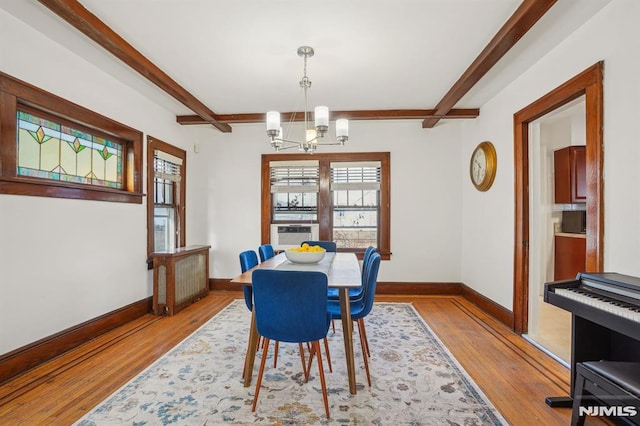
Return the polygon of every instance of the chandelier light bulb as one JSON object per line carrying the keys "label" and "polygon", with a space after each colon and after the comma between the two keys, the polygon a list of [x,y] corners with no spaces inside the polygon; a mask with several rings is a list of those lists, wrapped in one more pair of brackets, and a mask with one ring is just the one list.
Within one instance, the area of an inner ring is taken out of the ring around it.
{"label": "chandelier light bulb", "polygon": [[318,106],[314,108],[315,127],[323,129],[322,134],[328,130],[329,122],[329,111],[328,107],[324,106]]}
{"label": "chandelier light bulb", "polygon": [[317,133],[315,129],[307,129],[306,132],[306,142],[309,143],[313,143],[317,138]]}
{"label": "chandelier light bulb", "polygon": [[336,137],[339,138],[343,137],[344,138],[348,138],[349,136],[349,120],[342,118],[338,120],[336,120]]}
{"label": "chandelier light bulb", "polygon": [[267,131],[274,130],[278,130],[280,127],[280,113],[276,111],[269,111],[266,115],[266,121]]}

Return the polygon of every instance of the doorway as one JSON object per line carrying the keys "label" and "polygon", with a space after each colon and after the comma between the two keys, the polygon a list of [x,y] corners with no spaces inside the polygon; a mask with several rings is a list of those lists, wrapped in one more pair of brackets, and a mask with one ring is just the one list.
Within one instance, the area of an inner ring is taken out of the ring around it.
{"label": "doorway", "polygon": [[[586,206],[583,199],[572,199],[565,194],[564,186],[560,185],[556,194],[556,184],[562,183],[561,177],[566,177],[568,187],[572,188],[569,175],[562,175],[564,163],[556,164],[556,154],[561,161],[563,153],[573,151],[583,152],[586,144],[586,130],[585,97],[581,96],[533,121],[529,125],[529,228],[529,302],[528,329],[523,337],[565,365],[570,365],[571,349],[571,313],[543,301],[544,283],[575,277],[578,271],[584,271],[585,259],[586,234],[570,228],[562,220],[566,213],[583,215]],[[583,165],[575,169],[584,173],[584,156],[573,159]],[[584,175],[577,172],[577,182],[584,183]],[[584,194],[581,190],[576,192],[576,196]],[[556,173],[556,166],[561,168]],[[571,255],[566,254],[570,249]]]}
{"label": "doorway", "polygon": [[549,113],[583,96],[585,101],[586,189],[587,197],[586,206],[587,228],[586,255],[586,269],[591,272],[601,271],[603,263],[603,191],[602,170],[603,86],[602,82],[604,62],[599,62],[594,65],[520,111],[514,114],[515,193],[515,236],[514,259],[514,299],[513,303],[514,331],[519,334],[528,333],[529,309],[530,229],[529,145],[531,123]]}

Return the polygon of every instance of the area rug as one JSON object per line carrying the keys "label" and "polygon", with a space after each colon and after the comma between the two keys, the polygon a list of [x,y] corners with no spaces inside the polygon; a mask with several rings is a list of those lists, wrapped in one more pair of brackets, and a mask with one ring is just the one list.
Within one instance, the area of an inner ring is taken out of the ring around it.
{"label": "area rug", "polygon": [[280,343],[277,368],[273,368],[272,359],[268,359],[256,411],[251,411],[260,356],[257,355],[252,386],[245,388],[242,383],[242,372],[250,319],[250,314],[242,300],[236,300],[169,352],[79,420],[76,425],[220,425],[224,424],[297,425],[499,425],[508,424],[411,305],[403,303],[377,303],[365,320],[371,355],[369,359],[372,382],[371,388],[367,383],[359,340],[354,336],[357,394],[353,395],[349,392],[340,322],[336,321],[335,332],[330,329],[329,336],[333,373],[325,369],[331,418],[326,419],[316,360],[308,382],[304,382],[297,344]]}

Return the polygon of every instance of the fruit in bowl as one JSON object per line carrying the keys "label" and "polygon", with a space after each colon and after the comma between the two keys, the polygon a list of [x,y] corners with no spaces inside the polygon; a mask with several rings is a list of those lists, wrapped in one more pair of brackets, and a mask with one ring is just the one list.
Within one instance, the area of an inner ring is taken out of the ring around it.
{"label": "fruit in bowl", "polygon": [[317,263],[321,261],[324,257],[326,253],[325,249],[319,246],[311,246],[305,242],[302,246],[288,249],[285,251],[285,255],[290,262],[297,263]]}

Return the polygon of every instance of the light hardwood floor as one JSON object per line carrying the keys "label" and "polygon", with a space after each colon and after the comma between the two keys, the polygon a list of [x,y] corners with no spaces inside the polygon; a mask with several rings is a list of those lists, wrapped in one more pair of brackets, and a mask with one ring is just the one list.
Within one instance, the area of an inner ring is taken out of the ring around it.
{"label": "light hardwood floor", "polygon": [[[238,292],[213,291],[208,296],[172,317],[159,317],[148,315],[104,335],[0,386],[0,424],[9,425],[63,425],[72,423],[182,340],[233,300],[243,296]],[[376,296],[376,301],[411,302],[425,320],[507,420],[513,425],[568,425],[570,418],[570,409],[549,408],[544,401],[546,396],[561,396],[569,393],[569,371],[564,367],[460,296]]]}

